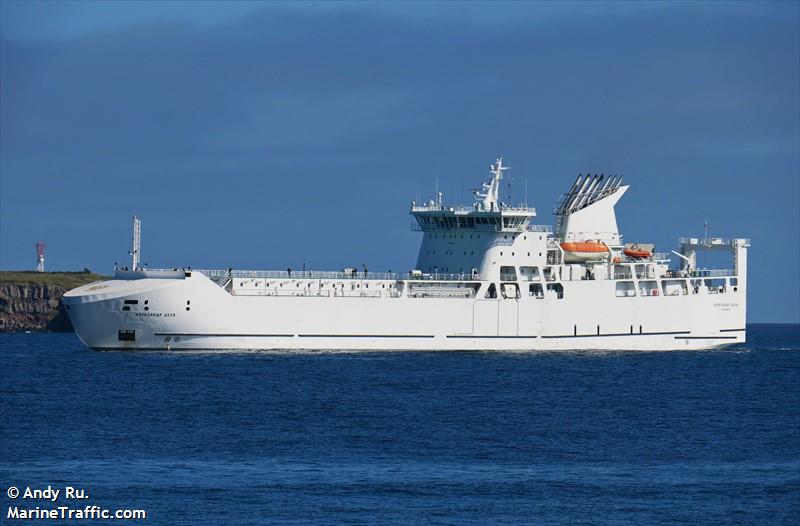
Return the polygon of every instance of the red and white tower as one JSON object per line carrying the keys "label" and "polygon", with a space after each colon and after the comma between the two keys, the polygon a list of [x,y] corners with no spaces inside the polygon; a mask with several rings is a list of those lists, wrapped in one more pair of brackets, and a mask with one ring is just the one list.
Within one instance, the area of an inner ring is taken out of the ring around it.
{"label": "red and white tower", "polygon": [[45,250],[46,244],[40,241],[35,244],[37,260],[37,266],[36,268],[38,272],[45,272],[44,266],[45,260]]}

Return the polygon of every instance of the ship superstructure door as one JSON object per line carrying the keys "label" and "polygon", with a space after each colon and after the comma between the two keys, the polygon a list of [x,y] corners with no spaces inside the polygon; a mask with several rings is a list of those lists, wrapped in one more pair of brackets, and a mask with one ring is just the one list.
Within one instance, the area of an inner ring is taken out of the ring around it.
{"label": "ship superstructure door", "polygon": [[490,299],[478,299],[473,304],[473,334],[479,335],[494,336],[498,334],[499,306],[499,300],[495,298]]}
{"label": "ship superstructure door", "polygon": [[498,334],[501,336],[514,336],[518,335],[518,325],[519,309],[520,291],[517,283],[503,283],[501,286],[501,293],[498,299],[499,307]]}
{"label": "ship superstructure door", "polygon": [[505,284],[490,284],[484,297],[476,300],[473,305],[473,334],[495,336],[516,336],[518,332],[519,302],[520,292],[517,284],[503,283]]}

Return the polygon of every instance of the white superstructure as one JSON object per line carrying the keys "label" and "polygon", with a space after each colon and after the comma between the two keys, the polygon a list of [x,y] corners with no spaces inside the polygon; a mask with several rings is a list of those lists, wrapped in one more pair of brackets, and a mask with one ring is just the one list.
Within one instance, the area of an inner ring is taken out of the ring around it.
{"label": "white superstructure", "polygon": [[[745,341],[747,239],[681,238],[679,251],[672,251],[681,267],[671,269],[669,255],[654,253],[651,243],[622,243],[613,206],[628,189],[620,177],[580,176],[554,209],[557,229],[531,223],[537,212],[526,205],[513,207],[501,201],[500,184],[506,168],[499,158],[491,168],[491,179],[475,192],[476,202],[470,207],[444,205],[440,194],[425,204],[412,203],[413,228],[423,236],[415,269],[407,273],[378,273],[348,269],[338,272],[207,270],[148,270],[140,267],[140,222],[135,218],[131,268],[116,269],[114,279],[86,285],[65,293],[63,301],[77,333],[88,347],[100,349],[171,349],[540,350],[593,349],[654,350],[714,348]],[[696,253],[702,250],[723,250],[732,254],[732,269],[698,269]]]}

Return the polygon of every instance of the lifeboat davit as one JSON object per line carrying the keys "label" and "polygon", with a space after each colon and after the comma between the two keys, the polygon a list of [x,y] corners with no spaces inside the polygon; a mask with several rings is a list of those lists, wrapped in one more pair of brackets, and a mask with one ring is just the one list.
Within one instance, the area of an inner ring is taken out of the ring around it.
{"label": "lifeboat davit", "polygon": [[654,245],[650,244],[642,244],[634,243],[632,244],[626,244],[625,248],[623,251],[624,254],[629,257],[635,259],[643,259],[651,257],[653,251]]}
{"label": "lifeboat davit", "polygon": [[603,259],[609,256],[609,248],[605,243],[598,241],[586,241],[582,242],[564,242],[559,245],[564,251],[564,258],[565,262],[576,262]]}

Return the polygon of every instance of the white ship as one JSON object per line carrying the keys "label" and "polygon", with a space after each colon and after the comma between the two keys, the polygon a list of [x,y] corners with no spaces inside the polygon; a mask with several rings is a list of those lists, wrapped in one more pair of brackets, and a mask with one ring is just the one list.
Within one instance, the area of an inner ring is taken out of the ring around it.
{"label": "white ship", "polygon": [[[554,209],[556,228],[531,223],[537,212],[528,206],[510,206],[500,200],[500,185],[506,168],[498,158],[471,207],[445,206],[441,193],[425,204],[411,204],[412,228],[423,236],[415,269],[407,273],[376,273],[352,268],[337,272],[146,269],[140,266],[140,223],[135,217],[131,268],[117,269],[113,279],[82,286],[66,293],[62,301],[79,337],[90,349],[178,349],[385,350],[566,350],[583,349],[658,350],[716,348],[745,341],[747,239],[681,238],[679,251],[671,251],[680,268],[670,268],[670,256],[653,252],[653,245],[625,243],[618,230],[614,206],[629,188],[616,176],[579,176]],[[697,269],[697,252],[702,250],[730,252],[733,262],[731,269]]]}

